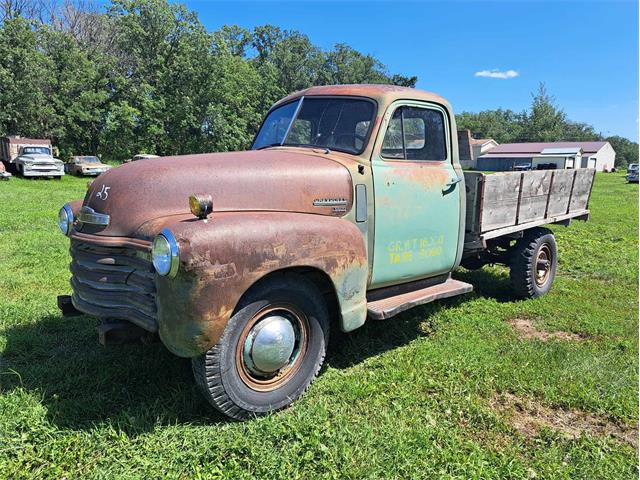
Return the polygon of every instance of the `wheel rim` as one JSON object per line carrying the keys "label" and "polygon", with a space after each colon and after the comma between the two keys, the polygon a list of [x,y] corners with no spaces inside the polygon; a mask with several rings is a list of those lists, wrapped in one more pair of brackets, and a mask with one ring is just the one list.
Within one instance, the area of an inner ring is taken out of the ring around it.
{"label": "wheel rim", "polygon": [[306,352],[308,340],[308,321],[305,315],[292,305],[270,305],[258,312],[245,326],[236,345],[236,361],[237,369],[241,379],[249,388],[259,391],[271,391],[281,386],[289,380],[299,368]]}
{"label": "wheel rim", "polygon": [[540,287],[544,286],[547,282],[550,276],[552,263],[552,254],[549,245],[543,244],[539,249],[536,257],[535,278],[536,284]]}

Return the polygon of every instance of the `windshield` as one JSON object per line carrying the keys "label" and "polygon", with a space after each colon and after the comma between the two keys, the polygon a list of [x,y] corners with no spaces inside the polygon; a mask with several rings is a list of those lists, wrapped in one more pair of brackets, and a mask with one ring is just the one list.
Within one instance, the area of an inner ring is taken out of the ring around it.
{"label": "windshield", "polygon": [[25,147],[21,150],[23,154],[40,154],[51,155],[50,150],[49,148],[45,147]]}
{"label": "windshield", "polygon": [[355,154],[361,153],[365,148],[373,122],[376,108],[373,102],[365,99],[318,97],[303,97],[298,100],[278,107],[269,113],[255,139],[252,149],[257,149],[280,145],[306,146],[327,148]]}
{"label": "windshield", "polygon": [[638,164],[630,164],[628,169],[630,170],[628,171],[637,171],[639,168]]}
{"label": "windshield", "polygon": [[101,162],[100,161],[97,157],[93,156],[85,156],[81,157],[76,157],[76,162],[78,163],[82,162],[83,163],[89,163],[98,164]]}

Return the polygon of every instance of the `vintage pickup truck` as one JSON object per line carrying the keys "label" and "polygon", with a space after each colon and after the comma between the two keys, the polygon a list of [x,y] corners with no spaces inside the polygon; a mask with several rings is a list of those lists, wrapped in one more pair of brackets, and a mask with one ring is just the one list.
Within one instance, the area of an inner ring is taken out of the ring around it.
{"label": "vintage pickup truck", "polygon": [[331,329],[352,331],[370,320],[386,319],[413,306],[472,291],[471,285],[450,276],[459,265],[477,269],[488,263],[508,264],[516,298],[535,298],[549,291],[557,271],[557,251],[553,233],[540,225],[586,219],[594,172],[588,169],[499,173],[490,175],[462,171],[459,165],[455,119],[450,105],[440,96],[414,89],[375,85],[313,87],[282,99],[268,113],[249,151],[159,158],[151,162],[135,162],[112,169],[91,184],[84,199],[63,205],[57,223],[70,240],[72,299],[59,298],[62,310],[74,309],[103,319],[105,339],[114,320],[129,322],[148,332],[155,332],[172,353],[191,359],[196,381],[211,405],[230,417],[243,418],[280,409],[294,402],[309,386],[322,365]]}
{"label": "vintage pickup truck", "polygon": [[0,159],[8,169],[12,169],[24,177],[52,177],[59,180],[64,176],[64,164],[61,160],[54,158],[52,146],[50,141],[46,139],[33,139],[16,136],[8,136],[0,139]]}

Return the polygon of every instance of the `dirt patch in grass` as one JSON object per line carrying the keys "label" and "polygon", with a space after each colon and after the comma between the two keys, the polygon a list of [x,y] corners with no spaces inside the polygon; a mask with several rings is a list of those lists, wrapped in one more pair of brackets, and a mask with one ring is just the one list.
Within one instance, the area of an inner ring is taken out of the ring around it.
{"label": "dirt patch in grass", "polygon": [[578,410],[568,410],[560,408],[553,408],[539,404],[533,400],[508,393],[497,395],[491,400],[491,407],[496,411],[505,416],[510,424],[519,432],[527,438],[531,438],[537,435],[539,431],[545,428],[549,428],[557,431],[567,438],[572,439],[577,439],[583,434],[604,437],[612,437],[637,449],[638,445],[638,426],[621,424],[602,417]]}
{"label": "dirt patch in grass", "polygon": [[562,331],[550,332],[538,330],[531,319],[525,318],[517,318],[509,320],[509,323],[518,334],[519,338],[524,339],[537,339],[543,341],[547,341],[552,339],[564,341],[581,341],[586,339],[586,336]]}

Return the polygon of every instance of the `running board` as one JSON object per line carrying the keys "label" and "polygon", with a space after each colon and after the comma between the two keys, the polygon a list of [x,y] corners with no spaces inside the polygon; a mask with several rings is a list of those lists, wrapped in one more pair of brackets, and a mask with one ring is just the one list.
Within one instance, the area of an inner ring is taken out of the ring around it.
{"label": "running board", "polygon": [[368,317],[375,320],[381,320],[389,318],[413,307],[435,301],[441,299],[456,296],[473,291],[473,285],[449,278],[446,281],[420,289],[416,289],[399,293],[395,292],[391,293],[387,296],[381,296],[375,300],[369,301],[367,305]]}

